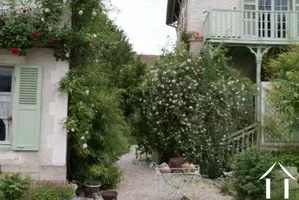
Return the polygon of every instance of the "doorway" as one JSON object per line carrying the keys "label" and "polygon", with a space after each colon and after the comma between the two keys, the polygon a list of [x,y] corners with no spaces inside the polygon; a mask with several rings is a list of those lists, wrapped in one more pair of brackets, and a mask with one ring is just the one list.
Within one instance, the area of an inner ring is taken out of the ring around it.
{"label": "doorway", "polygon": [[260,37],[264,37],[273,39],[286,38],[286,26],[288,22],[288,15],[287,11],[291,10],[291,0],[258,0],[258,10],[263,12],[259,12],[258,30],[259,36]]}

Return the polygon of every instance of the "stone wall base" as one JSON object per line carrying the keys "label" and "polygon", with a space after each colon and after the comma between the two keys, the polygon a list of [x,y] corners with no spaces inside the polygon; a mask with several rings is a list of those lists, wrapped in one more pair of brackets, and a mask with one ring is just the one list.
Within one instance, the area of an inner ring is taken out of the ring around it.
{"label": "stone wall base", "polygon": [[55,166],[49,165],[33,166],[19,165],[15,165],[3,164],[5,165],[1,165],[1,171],[4,172],[12,172],[16,173],[18,172],[25,173],[31,175],[32,179],[35,180],[39,180],[58,181],[65,181],[66,179],[66,166]]}

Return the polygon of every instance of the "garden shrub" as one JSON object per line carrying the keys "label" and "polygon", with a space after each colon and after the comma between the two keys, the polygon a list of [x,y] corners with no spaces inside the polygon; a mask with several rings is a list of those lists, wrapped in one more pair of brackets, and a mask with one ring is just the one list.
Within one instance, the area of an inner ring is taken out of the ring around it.
{"label": "garden shrub", "polygon": [[67,200],[74,196],[75,192],[73,187],[63,184],[57,184],[49,182],[47,183],[40,183],[37,185],[29,189],[27,193],[25,198],[22,199],[26,200]]}
{"label": "garden shrub", "polygon": [[[131,131],[134,130],[134,124],[130,122],[135,111],[134,105],[131,100],[135,95],[131,95],[142,79],[144,67],[135,57],[128,39],[122,30],[117,27],[108,17],[107,13],[110,9],[105,0],[92,0],[86,1],[74,0],[71,4],[72,12],[72,27],[75,32],[80,33],[85,41],[85,45],[93,47],[95,41],[97,46],[96,50],[91,49],[87,51],[82,46],[71,48],[71,54],[70,71],[60,82],[60,90],[69,94],[68,117],[62,121],[68,131],[68,180],[75,180],[81,187],[84,181],[92,176],[93,178],[98,177],[96,173],[90,175],[92,166],[99,166],[105,169],[110,176],[106,177],[100,175],[100,181],[103,187],[112,187],[121,178],[121,174],[116,167],[112,167],[122,154],[128,152],[130,145],[130,141]],[[82,15],[78,14],[80,10],[84,11]]]}
{"label": "garden shrub", "polygon": [[299,62],[298,64],[299,56],[299,47],[292,47],[288,51],[281,54],[276,58],[271,60],[269,70],[271,72],[272,76],[270,80],[276,84],[272,84],[272,87],[270,91],[270,101],[273,105],[276,111],[284,116],[284,121],[287,122],[288,135],[294,134],[294,138],[289,141],[299,141],[299,139],[296,133],[298,132],[299,128],[299,120],[298,116],[299,112],[299,106],[298,102],[299,96],[299,90],[298,86],[299,80]]}
{"label": "garden shrub", "polygon": [[188,161],[198,164],[206,164],[206,166],[218,164],[218,169],[210,170],[210,178],[217,177],[222,166],[227,148],[226,143],[228,134],[251,124],[251,107],[253,91],[251,82],[247,79],[240,76],[228,63],[229,59],[225,57],[225,51],[219,47],[213,48],[208,46],[202,49],[202,55],[191,55],[182,53],[179,49],[172,53],[166,53],[150,68],[148,73],[142,86],[143,90],[143,96],[140,100],[142,107],[142,112],[140,113],[142,125],[146,131],[138,133],[137,138],[139,146],[146,152],[151,153],[155,151],[164,157],[168,157],[176,155],[184,156]]}
{"label": "garden shrub", "polygon": [[297,170],[299,170],[299,155],[297,154],[298,155],[288,154],[283,154],[281,155],[280,155],[276,157],[274,157],[273,161],[280,162],[283,166],[296,167],[297,167]]}
{"label": "garden shrub", "polygon": [[101,165],[94,165],[90,167],[90,171],[93,179],[97,180],[101,180],[103,185],[102,188],[103,189],[113,188],[117,186],[117,184],[121,181],[122,175],[122,171],[119,169],[114,165],[109,166]]}
{"label": "garden shrub", "polygon": [[0,183],[0,196],[4,197],[4,200],[15,200],[22,199],[23,196],[28,189],[31,183],[31,179],[29,175],[27,175],[19,173],[3,173],[5,174],[1,174]]}
{"label": "garden shrub", "polygon": [[[234,189],[237,193],[238,197],[242,199],[248,195],[252,196],[256,200],[260,199],[264,199],[265,191],[265,179],[259,180],[261,177],[273,164],[271,157],[269,154],[261,150],[254,148],[241,153],[236,155],[231,161],[231,165],[233,172],[233,183]],[[274,172],[271,172],[268,177],[270,178],[273,176]]]}

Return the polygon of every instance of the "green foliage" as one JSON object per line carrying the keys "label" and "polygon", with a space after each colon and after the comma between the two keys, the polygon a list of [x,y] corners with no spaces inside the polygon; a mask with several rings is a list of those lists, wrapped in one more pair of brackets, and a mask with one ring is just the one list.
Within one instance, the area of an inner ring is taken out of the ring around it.
{"label": "green foliage", "polygon": [[2,7],[6,6],[7,12],[1,12],[0,17],[1,18],[0,43],[1,48],[7,48],[11,49],[12,53],[20,55],[26,55],[26,49],[36,47],[49,47],[54,49],[54,56],[58,59],[69,59],[69,50],[73,45],[75,46],[85,44],[87,37],[81,34],[77,34],[69,25],[70,17],[66,18],[62,23],[61,17],[63,13],[70,12],[71,5],[70,1],[62,2],[64,1],[42,0],[31,0],[21,1],[19,7],[14,0],[8,0],[10,1],[1,2],[0,6]]}
{"label": "green foliage", "polygon": [[1,12],[0,17],[0,44],[1,48],[11,48],[12,53],[25,56],[27,48],[40,47],[46,47],[53,48],[56,59],[69,60],[71,70],[60,82],[60,91],[69,93],[68,117],[61,122],[68,131],[68,178],[82,183],[90,175],[90,166],[100,166],[106,170],[110,177],[101,176],[99,181],[108,186],[115,185],[120,178],[120,173],[115,167],[111,167],[119,157],[129,149],[130,132],[133,131],[135,107],[133,103],[136,87],[142,82],[145,66],[136,59],[126,36],[108,17],[107,11],[110,9],[104,0],[90,0],[86,1],[78,0],[29,0],[21,1],[20,6],[12,0],[1,2],[1,6],[7,5],[7,12]]}
{"label": "green foliage", "polygon": [[293,47],[287,52],[281,54],[275,59],[271,61],[269,69],[273,75],[271,81],[274,82],[270,91],[270,100],[273,104],[277,112],[282,114],[284,117],[284,121],[288,123],[288,133],[296,133],[299,129],[299,118],[297,117],[299,113],[299,103],[298,105],[299,93],[298,85],[299,79],[299,51],[298,47]]}
{"label": "green foliage", "polygon": [[90,171],[91,179],[90,181],[95,180],[103,180],[101,181],[105,184],[104,185],[102,188],[102,189],[109,188],[113,188],[121,181],[122,173],[117,167],[113,165],[109,166],[101,165],[94,165],[90,167]]}
{"label": "green foliage", "polygon": [[[91,36],[95,40],[100,43],[101,51],[94,51],[91,53],[83,48],[71,48],[71,71],[60,81],[60,90],[69,93],[69,108],[68,117],[63,122],[69,134],[69,142],[68,169],[69,179],[75,180],[82,186],[84,182],[89,179],[95,182],[99,182],[105,187],[114,187],[121,178],[121,174],[114,164],[120,156],[129,150],[129,142],[133,123],[135,108],[131,100],[135,98],[134,92],[141,81],[145,70],[145,66],[135,59],[131,46],[122,30],[121,30],[108,19],[106,12],[107,8],[102,1],[93,0],[89,1],[77,1],[72,1],[73,14],[72,19],[73,22],[72,27],[76,32]],[[97,15],[93,17],[88,14],[95,12],[96,9]],[[87,15],[81,15],[77,13],[83,10]],[[94,168],[102,170],[99,171],[93,170]],[[96,22],[92,20],[90,17],[94,18]]]}
{"label": "green foliage", "polygon": [[14,174],[10,174],[6,173],[8,174],[1,174],[0,183],[0,197],[3,196],[5,200],[15,200],[22,199],[21,197],[23,196],[29,187],[31,182],[31,180],[30,176],[18,173]]}
{"label": "green foliage", "polygon": [[71,198],[75,193],[74,188],[70,186],[65,185],[49,183],[39,184],[36,186],[29,189],[27,193],[25,198],[22,199],[26,200],[66,200]]}
{"label": "green foliage", "polygon": [[[264,173],[273,165],[271,157],[267,153],[257,149],[251,149],[241,153],[235,156],[232,160],[231,165],[233,172],[233,185],[235,190],[240,198],[243,198],[248,195],[252,196],[256,199],[259,199],[265,196],[265,180],[259,180]],[[272,178],[271,177],[271,172],[268,177]]]}
{"label": "green foliage", "polygon": [[231,181],[222,181],[220,187],[220,191],[222,194],[229,195],[233,195],[233,190],[234,190],[233,186],[233,182]]}
{"label": "green foliage", "polygon": [[[282,186],[281,188],[277,188],[273,190],[272,188],[271,192],[271,200],[280,200],[284,199],[284,189]],[[298,200],[299,198],[299,191],[298,189],[296,190],[290,190],[289,195],[289,200]]]}
{"label": "green foliage", "polygon": [[274,158],[274,161],[279,162],[284,166],[294,167],[298,167],[296,168],[299,169],[299,155],[297,154],[298,155],[287,154],[283,154],[279,156]]}
{"label": "green foliage", "polygon": [[[138,142],[145,152],[151,153],[155,151],[162,155],[172,156],[177,155],[181,155],[191,162],[200,164],[207,163],[209,167],[218,166],[217,169],[211,169],[210,178],[217,177],[225,159],[225,155],[228,149],[225,144],[228,134],[251,123],[250,105],[252,101],[253,89],[250,81],[242,77],[229,65],[223,49],[208,46],[202,50],[202,56],[196,56],[185,54],[178,50],[174,53],[167,53],[160,58],[150,70],[143,85],[143,96],[140,100],[143,109],[140,115],[142,125],[144,128],[144,132],[139,132],[137,136]],[[242,124],[242,127],[234,127],[235,124]]]}

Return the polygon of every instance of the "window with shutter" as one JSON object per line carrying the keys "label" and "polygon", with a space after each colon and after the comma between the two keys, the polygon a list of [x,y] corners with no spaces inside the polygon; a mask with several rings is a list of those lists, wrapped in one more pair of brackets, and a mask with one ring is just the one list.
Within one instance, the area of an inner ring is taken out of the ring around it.
{"label": "window with shutter", "polygon": [[38,65],[16,65],[15,68],[15,89],[13,97],[13,117],[12,124],[13,122],[12,130],[13,134],[12,143],[12,150],[29,151],[39,151],[40,141],[41,106],[42,90],[42,82],[43,70],[42,66]]}
{"label": "window with shutter", "polygon": [[10,142],[10,130],[11,124],[10,120],[11,110],[11,100],[12,84],[13,68],[5,68],[1,67],[0,70],[0,144],[9,144]]}

